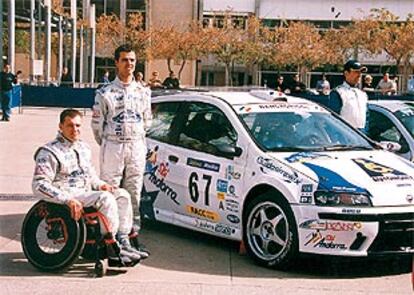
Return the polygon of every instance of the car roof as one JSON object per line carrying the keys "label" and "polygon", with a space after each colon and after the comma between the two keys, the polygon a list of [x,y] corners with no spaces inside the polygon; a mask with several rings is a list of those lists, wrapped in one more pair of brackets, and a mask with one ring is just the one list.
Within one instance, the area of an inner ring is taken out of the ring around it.
{"label": "car roof", "polygon": [[216,98],[226,102],[233,106],[252,104],[277,103],[283,102],[284,103],[300,103],[310,105],[317,105],[316,103],[302,98],[291,96],[286,96],[285,94],[272,90],[268,89],[264,90],[236,91],[183,91],[175,93],[167,93],[152,98],[155,101],[160,101],[169,100],[173,97],[178,100],[184,100],[197,98],[202,99],[208,97],[211,99]]}
{"label": "car roof", "polygon": [[397,100],[379,100],[375,101],[369,101],[368,103],[372,105],[376,105],[388,110],[392,112],[394,112],[410,106],[414,106],[414,102]]}

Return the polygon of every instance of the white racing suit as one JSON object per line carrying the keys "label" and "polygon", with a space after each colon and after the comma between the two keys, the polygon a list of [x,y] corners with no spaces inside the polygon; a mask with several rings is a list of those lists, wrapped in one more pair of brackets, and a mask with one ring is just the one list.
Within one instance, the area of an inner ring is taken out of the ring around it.
{"label": "white racing suit", "polygon": [[150,90],[139,85],[134,81],[127,85],[123,84],[117,77],[111,84],[104,86],[96,91],[95,103],[93,107],[92,129],[97,143],[101,146],[100,153],[100,178],[112,185],[125,188],[131,195],[133,207],[134,222],[138,231],[140,224],[140,217],[139,208],[145,165],[145,158],[147,150],[145,139],[145,132],[151,125],[152,120]]}
{"label": "white racing suit", "polygon": [[[35,168],[32,186],[33,191],[35,195],[49,201],[64,204],[73,198],[82,202],[84,207],[94,207],[106,217],[110,227],[109,232],[115,236],[115,234],[126,236],[130,233],[132,226],[132,216],[131,199],[129,194],[126,190],[119,189],[112,193],[105,191],[99,191],[99,187],[105,183],[97,177],[96,173],[91,163],[91,152],[87,144],[81,141],[70,142],[59,133],[55,140],[53,140],[37,150],[35,156]],[[108,232],[101,221],[101,230],[104,235]]]}
{"label": "white racing suit", "polygon": [[340,112],[340,116],[353,126],[356,128],[363,129],[366,123],[366,115],[368,98],[367,94],[363,91],[355,87],[351,87],[348,83],[345,82],[334,89],[340,95],[342,102],[342,107]]}

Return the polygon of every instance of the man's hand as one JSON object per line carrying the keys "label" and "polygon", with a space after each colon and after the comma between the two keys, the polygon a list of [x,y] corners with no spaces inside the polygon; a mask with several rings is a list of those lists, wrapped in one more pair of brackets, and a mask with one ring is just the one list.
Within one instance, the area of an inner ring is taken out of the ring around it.
{"label": "man's hand", "polygon": [[101,191],[108,191],[112,193],[114,192],[115,188],[115,187],[108,184],[104,184],[100,186],[99,189]]}
{"label": "man's hand", "polygon": [[71,213],[71,217],[77,221],[81,218],[83,211],[83,206],[81,202],[75,199],[72,199],[68,201],[67,204],[70,209]]}

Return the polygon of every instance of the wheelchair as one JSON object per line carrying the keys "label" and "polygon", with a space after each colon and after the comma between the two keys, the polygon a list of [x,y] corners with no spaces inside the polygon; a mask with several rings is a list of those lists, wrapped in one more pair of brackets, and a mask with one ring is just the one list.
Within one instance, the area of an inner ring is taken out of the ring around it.
{"label": "wheelchair", "polygon": [[[21,241],[24,253],[30,263],[35,267],[42,271],[57,271],[66,269],[74,263],[80,256],[86,259],[95,261],[94,272],[97,277],[101,277],[106,274],[107,266],[104,259],[108,258],[107,252],[108,238],[102,235],[100,229],[101,223],[108,229],[106,218],[99,212],[95,209],[91,207],[84,208],[84,213],[81,219],[77,221],[71,218],[70,209],[65,205],[58,204],[42,200],[33,205],[25,217],[22,228],[21,237]],[[128,266],[134,266],[121,264],[113,265],[108,265],[117,267]]]}

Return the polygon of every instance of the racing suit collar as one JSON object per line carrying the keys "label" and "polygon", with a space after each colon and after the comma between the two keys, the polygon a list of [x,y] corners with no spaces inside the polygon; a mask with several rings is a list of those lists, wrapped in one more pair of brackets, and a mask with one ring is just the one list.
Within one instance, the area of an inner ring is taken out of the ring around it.
{"label": "racing suit collar", "polygon": [[356,88],[357,86],[357,84],[353,86],[348,83],[349,82],[344,81],[343,83],[344,87],[349,88]]}
{"label": "racing suit collar", "polygon": [[133,77],[131,83],[127,84],[122,82],[117,75],[113,82],[116,85],[121,88],[137,87],[138,86],[134,78]]}
{"label": "racing suit collar", "polygon": [[69,140],[65,137],[63,135],[59,130],[56,139],[58,141],[63,145],[67,147],[76,147],[78,142],[78,141],[73,142]]}

